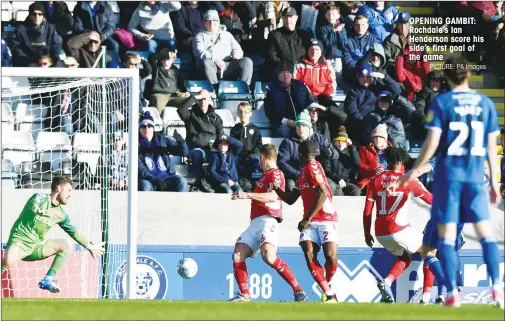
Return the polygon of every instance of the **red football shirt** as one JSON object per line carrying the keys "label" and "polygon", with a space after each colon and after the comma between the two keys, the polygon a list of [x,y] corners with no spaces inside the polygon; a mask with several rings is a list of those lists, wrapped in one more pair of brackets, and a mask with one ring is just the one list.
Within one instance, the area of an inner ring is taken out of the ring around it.
{"label": "red football shirt", "polygon": [[377,205],[377,215],[375,223],[375,235],[378,236],[390,235],[402,230],[410,225],[408,217],[407,208],[403,206],[408,200],[411,193],[420,198],[428,204],[432,204],[432,194],[426,190],[419,180],[416,180],[398,188],[395,192],[389,195],[386,188],[404,174],[403,173],[389,170],[382,173],[374,178],[368,186],[365,207],[363,215],[363,222],[366,235],[370,235],[371,219],[374,203]]}
{"label": "red football shirt", "polygon": [[[275,168],[264,172],[260,179],[256,183],[254,193],[266,193],[272,190],[273,183],[279,184],[280,188],[284,190],[285,188],[285,180],[283,172],[279,168]],[[263,203],[252,199],[251,206],[251,213],[250,217],[252,221],[255,218],[260,216],[267,215],[272,216],[278,218],[279,222],[282,221],[282,200],[278,197],[277,201],[268,203]]]}
{"label": "red football shirt", "polygon": [[306,165],[297,181],[297,187],[300,191],[303,203],[304,211],[304,218],[306,218],[315,205],[317,198],[317,192],[313,189],[317,186],[325,188],[328,196],[322,207],[311,220],[315,222],[337,221],[337,214],[332,204],[332,192],[321,164],[315,160],[313,160]]}

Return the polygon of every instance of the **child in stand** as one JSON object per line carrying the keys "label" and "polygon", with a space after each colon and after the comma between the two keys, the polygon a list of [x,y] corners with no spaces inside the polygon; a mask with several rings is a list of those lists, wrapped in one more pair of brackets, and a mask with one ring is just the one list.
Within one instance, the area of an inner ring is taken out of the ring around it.
{"label": "child in stand", "polygon": [[217,151],[214,151],[209,165],[210,183],[216,193],[231,193],[239,191],[242,191],[241,187],[238,182],[237,164],[237,160],[244,144],[230,136],[223,135],[214,141],[214,146]]}
{"label": "child in stand", "polygon": [[252,108],[250,104],[246,102],[241,102],[237,108],[237,114],[240,122],[238,123],[231,129],[230,136],[242,142],[243,148],[239,156],[238,165],[237,169],[241,187],[246,191],[252,191],[255,181],[261,177],[261,170],[259,166],[259,151],[262,144],[262,137],[259,128],[250,122],[250,118],[252,114]]}
{"label": "child in stand", "polygon": [[325,16],[328,23],[320,27],[320,38],[324,47],[324,51],[323,53],[328,62],[328,64],[332,66],[336,73],[337,86],[341,89],[342,75],[342,60],[344,55],[343,51],[344,45],[347,40],[347,33],[345,27],[344,19],[341,17],[339,8],[335,6],[329,6],[326,11]]}

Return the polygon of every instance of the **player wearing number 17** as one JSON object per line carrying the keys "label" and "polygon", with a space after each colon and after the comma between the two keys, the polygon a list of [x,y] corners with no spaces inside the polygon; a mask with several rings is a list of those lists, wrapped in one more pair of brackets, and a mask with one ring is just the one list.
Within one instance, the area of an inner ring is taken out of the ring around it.
{"label": "player wearing number 17", "polygon": [[232,196],[232,200],[245,199],[251,199],[251,221],[249,226],[236,241],[234,252],[232,256],[234,273],[240,292],[232,301],[250,301],[250,296],[248,282],[248,274],[245,260],[256,255],[260,250],[263,261],[278,272],[281,277],[293,288],[295,301],[305,301],[307,296],[300,286],[288,265],[277,256],[278,232],[278,224],[282,222],[282,202],[272,188],[273,184],[285,187],[284,174],[276,167],[277,151],[273,144],[265,144],[260,147],[260,164],[263,174],[257,182],[253,193],[235,192]]}
{"label": "player wearing number 17", "polygon": [[[492,234],[493,229],[490,223],[490,202],[495,204],[500,201],[497,179],[497,151],[498,119],[496,109],[491,99],[469,88],[470,71],[460,66],[468,66],[464,57],[451,57],[445,64],[459,67],[452,69],[445,69],[444,74],[452,90],[438,96],[433,100],[428,113],[426,123],[428,134],[420,155],[412,170],[399,179],[399,185],[414,179],[419,173],[421,167],[437,152],[437,160],[434,180],[432,218],[438,225],[439,239],[439,257],[442,265],[447,293],[446,306],[457,307],[461,305],[456,285],[457,257],[455,247],[458,223],[473,223],[475,230],[483,249],[483,256],[493,286],[492,295],[496,305],[503,308],[503,294],[499,271],[499,254],[497,244]],[[490,173],[489,194],[482,179],[485,173],[484,164],[487,157]]]}
{"label": "player wearing number 17", "polygon": [[90,242],[70,223],[69,216],[64,212],[62,205],[67,205],[71,197],[72,187],[72,181],[64,176],[58,176],[53,179],[51,186],[51,194],[34,194],[27,202],[11,230],[4,256],[1,262],[1,270],[2,274],[11,266],[20,260],[27,261],[36,261],[43,260],[54,255],[55,257],[52,264],[45,277],[39,283],[39,288],[55,293],[61,292],[53,279],[55,275],[65,264],[72,252],[74,246],[67,240],[44,240],[45,236],[52,226],[57,224],[78,243],[88,250],[95,259],[104,253],[104,243],[94,245]]}

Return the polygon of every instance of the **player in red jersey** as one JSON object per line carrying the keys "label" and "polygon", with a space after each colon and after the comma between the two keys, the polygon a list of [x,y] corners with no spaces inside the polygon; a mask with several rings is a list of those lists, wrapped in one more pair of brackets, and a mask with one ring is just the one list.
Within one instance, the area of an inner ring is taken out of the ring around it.
{"label": "player in red jersey", "polygon": [[[365,241],[369,247],[373,247],[374,239],[370,232],[372,220],[372,213],[375,202],[377,206],[377,215],[375,223],[375,235],[379,243],[386,249],[396,256],[397,260],[384,280],[379,281],[377,285],[382,295],[383,302],[394,303],[394,298],[391,288],[392,283],[396,280],[411,263],[411,253],[421,253],[422,240],[423,236],[420,232],[410,226],[407,210],[404,206],[408,200],[411,193],[420,198],[428,204],[432,204],[432,196],[418,180],[409,183],[393,192],[388,191],[387,187],[403,175],[404,164],[409,160],[408,152],[401,148],[390,147],[386,151],[386,158],[388,165],[388,170],[378,175],[369,183],[363,218]],[[429,270],[425,271],[425,283],[433,283],[433,276]]]}
{"label": "player in red jersey", "polygon": [[[336,294],[331,290],[329,283],[336,272],[337,266],[337,245],[338,241],[337,214],[332,204],[332,193],[323,169],[320,163],[315,160],[317,149],[316,143],[310,141],[303,141],[298,148],[298,158],[304,168],[297,181],[297,188],[288,193],[284,191],[284,187],[279,185],[274,186],[275,191],[283,201],[290,205],[295,203],[301,195],[303,201],[304,213],[303,219],[299,222],[298,229],[301,233],[299,243],[304,253],[309,271],[323,292],[321,298],[323,302],[334,303],[338,302]],[[316,258],[321,246],[326,260],[325,264],[326,276],[323,269]]]}
{"label": "player in red jersey", "polygon": [[282,222],[282,202],[272,188],[274,184],[284,187],[285,183],[284,174],[276,167],[277,151],[273,144],[265,144],[260,147],[260,164],[263,174],[257,182],[253,193],[237,192],[232,195],[232,200],[245,199],[251,199],[251,212],[250,216],[251,222],[249,226],[236,241],[235,248],[232,258],[235,278],[241,292],[230,301],[251,301],[248,284],[248,274],[245,260],[261,251],[262,258],[265,263],[276,270],[283,279],[293,288],[295,301],[305,301],[307,296],[300,286],[288,265],[281,259],[277,255],[278,231],[278,224]]}

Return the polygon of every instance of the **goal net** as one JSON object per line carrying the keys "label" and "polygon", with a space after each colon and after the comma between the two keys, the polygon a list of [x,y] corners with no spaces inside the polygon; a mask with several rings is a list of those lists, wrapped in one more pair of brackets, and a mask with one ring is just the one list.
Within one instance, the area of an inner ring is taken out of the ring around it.
{"label": "goal net", "polygon": [[73,252],[63,268],[54,276],[62,292],[54,294],[38,289],[38,283],[44,276],[52,263],[53,257],[34,262],[18,262],[2,275],[2,296],[37,298],[135,298],[135,278],[129,276],[134,275],[136,254],[136,208],[138,132],[139,94],[138,70],[124,69],[84,69],[2,68],[1,118],[2,166],[2,256],[12,226],[29,198],[35,193],[50,193],[51,180],[58,175],[65,175],[73,180],[72,198],[64,208],[72,223],[91,243],[106,242],[106,255],[96,260],[57,226],[51,229],[46,239],[68,238],[75,244]]}

